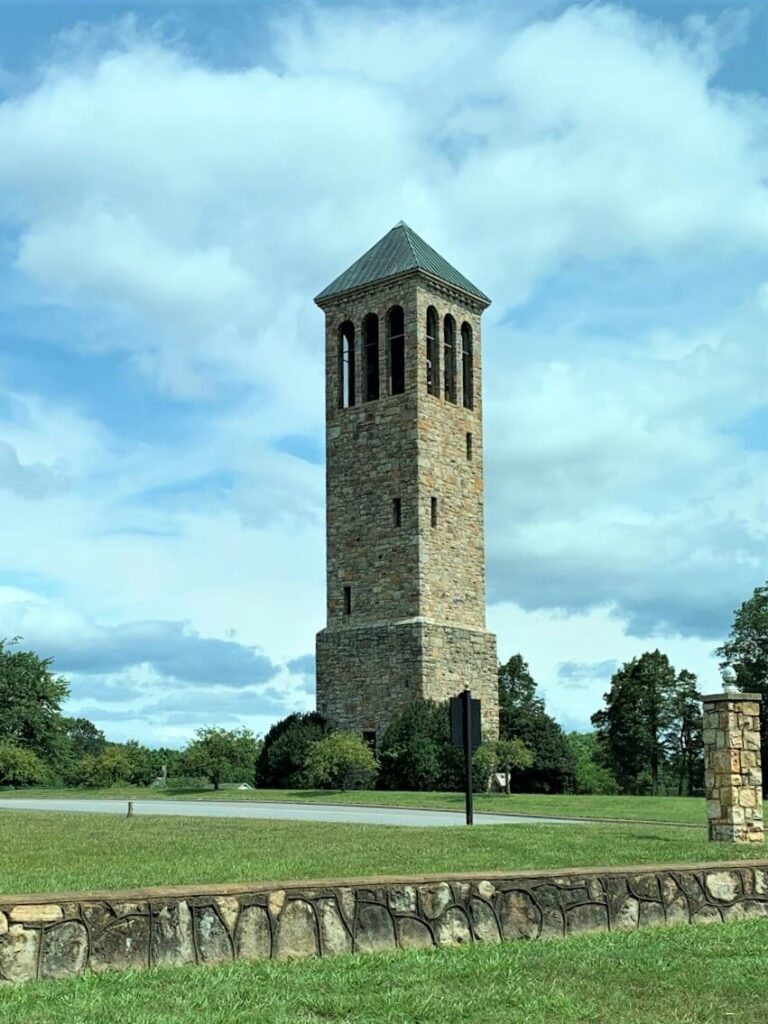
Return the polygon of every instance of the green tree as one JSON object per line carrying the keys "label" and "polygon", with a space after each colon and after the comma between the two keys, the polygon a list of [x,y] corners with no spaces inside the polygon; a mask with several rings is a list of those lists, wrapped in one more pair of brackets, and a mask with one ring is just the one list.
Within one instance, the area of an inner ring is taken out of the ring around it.
{"label": "green tree", "polygon": [[735,613],[728,640],[716,650],[722,666],[730,664],[735,668],[739,688],[744,692],[758,692],[768,695],[768,581],[764,584],[755,588],[751,597],[742,603]]}
{"label": "green tree", "polygon": [[88,755],[99,755],[105,748],[107,743],[104,733],[93,724],[89,719],[82,717],[76,718],[62,718],[62,724],[64,735],[68,741],[69,755],[77,761]]}
{"label": "green tree", "polygon": [[526,663],[519,653],[499,667],[499,692],[500,738],[505,740],[520,739],[533,754],[533,763],[528,767],[512,770],[512,788],[518,791],[543,792],[561,792],[571,787],[574,769],[573,757],[562,728],[546,711],[543,699],[537,695],[535,682]]}
{"label": "green tree", "polygon": [[506,793],[510,792],[511,774],[514,769],[518,771],[532,767],[534,760],[533,754],[520,739],[514,739],[483,743],[473,752],[473,789],[478,792],[485,791],[492,774],[503,771],[506,775]]}
{"label": "green tree", "polygon": [[378,766],[371,748],[358,734],[347,731],[335,731],[310,744],[305,765],[309,786],[326,787],[345,790],[353,778],[369,784],[375,777]]}
{"label": "green tree", "polygon": [[755,588],[751,597],[742,603],[735,613],[728,639],[715,652],[719,658],[721,668],[728,664],[732,665],[737,674],[737,685],[742,692],[758,692],[765,696],[760,706],[763,788],[768,787],[768,580],[766,583]]}
{"label": "green tree", "polygon": [[694,795],[702,791],[704,773],[702,704],[697,687],[697,676],[685,669],[678,672],[672,697],[671,720],[665,740],[665,751],[669,766],[671,789],[677,789],[678,795]]}
{"label": "green tree", "polygon": [[52,659],[44,659],[30,651],[11,650],[18,642],[18,638],[12,641],[0,640],[0,741],[32,751],[43,761],[56,768],[64,756],[66,744],[60,707],[69,692],[68,684],[62,677],[54,675],[51,670]]}
{"label": "green tree", "polygon": [[610,795],[619,793],[619,787],[612,771],[602,763],[602,754],[600,742],[595,732],[574,732],[567,734],[567,740],[572,753],[575,767],[574,774],[574,792],[578,794],[601,794]]}
{"label": "green tree", "polygon": [[0,743],[0,785],[18,787],[39,784],[47,780],[46,766],[33,751],[16,746],[4,741]]}
{"label": "green tree", "polygon": [[323,716],[316,712],[303,713],[293,713],[272,726],[264,738],[256,768],[256,783],[263,788],[305,788],[310,784],[306,772],[306,763],[309,746],[332,731]]}
{"label": "green tree", "polygon": [[87,755],[77,763],[69,780],[74,784],[95,788],[106,788],[121,783],[128,783],[130,774],[131,765],[120,744],[109,745],[101,753],[94,755]]}
{"label": "green tree", "polygon": [[243,728],[235,730],[227,730],[216,727],[206,727],[196,730],[195,737],[183,751],[183,762],[185,766],[186,774],[203,776],[213,784],[215,790],[219,789],[222,782],[253,780],[261,744],[250,730]]}
{"label": "green tree", "polygon": [[650,793],[658,795],[665,761],[665,746],[668,731],[674,722],[675,671],[665,654],[655,650],[624,664],[612,677],[609,691],[603,696],[607,707],[592,715],[592,722],[598,733],[608,766],[612,769],[622,790],[629,793],[639,793],[644,789],[643,772],[648,774]]}
{"label": "green tree", "polygon": [[405,706],[387,727],[382,738],[379,758],[380,764],[378,783],[379,788],[393,790],[443,791],[456,791],[463,788],[462,753],[451,744],[448,704],[415,699]]}

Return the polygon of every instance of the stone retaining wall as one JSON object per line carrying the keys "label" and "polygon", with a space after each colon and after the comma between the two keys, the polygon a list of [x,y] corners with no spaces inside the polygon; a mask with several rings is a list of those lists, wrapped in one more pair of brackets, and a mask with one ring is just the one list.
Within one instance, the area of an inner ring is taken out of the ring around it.
{"label": "stone retaining wall", "polygon": [[251,886],[190,887],[122,892],[0,897],[0,977],[7,982],[67,977],[87,970],[126,969],[158,965],[213,964],[238,959],[250,960],[431,947],[476,942],[557,937],[588,931],[633,930],[639,927],[714,922],[768,914],[768,861],[743,861],[739,863],[542,872],[319,881]]}

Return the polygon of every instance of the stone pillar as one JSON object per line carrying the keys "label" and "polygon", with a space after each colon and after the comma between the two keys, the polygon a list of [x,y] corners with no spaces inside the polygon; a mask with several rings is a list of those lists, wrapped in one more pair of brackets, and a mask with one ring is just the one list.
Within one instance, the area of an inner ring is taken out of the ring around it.
{"label": "stone pillar", "polygon": [[761,694],[732,692],[703,696],[703,731],[705,766],[705,783],[710,841],[762,842],[764,838],[761,765],[759,705]]}

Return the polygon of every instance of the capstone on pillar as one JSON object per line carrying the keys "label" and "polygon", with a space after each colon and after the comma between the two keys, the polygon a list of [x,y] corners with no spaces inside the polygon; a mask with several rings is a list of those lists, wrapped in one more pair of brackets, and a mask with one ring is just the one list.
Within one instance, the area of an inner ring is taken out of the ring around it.
{"label": "capstone on pillar", "polygon": [[703,696],[703,729],[707,807],[710,840],[743,843],[762,842],[764,838],[760,730],[760,694],[732,692]]}

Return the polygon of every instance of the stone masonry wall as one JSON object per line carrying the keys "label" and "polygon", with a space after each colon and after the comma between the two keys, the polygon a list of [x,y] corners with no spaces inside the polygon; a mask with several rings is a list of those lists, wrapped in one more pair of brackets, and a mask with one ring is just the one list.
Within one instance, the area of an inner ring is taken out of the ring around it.
{"label": "stone masonry wall", "polygon": [[[417,273],[365,287],[322,303],[326,316],[326,372],[327,626],[317,637],[317,708],[337,724],[356,730],[375,729],[378,737],[403,704],[417,696],[443,701],[469,684],[483,702],[483,728],[488,739],[497,737],[498,711],[495,638],[485,630],[485,564],[483,510],[482,379],[480,316],[484,304]],[[387,315],[393,305],[403,306],[405,325],[405,394],[390,396]],[[356,404],[349,408],[339,408],[339,327],[349,319],[355,326]],[[363,320],[371,312],[379,317],[379,399],[364,401]],[[447,313],[455,317],[456,404],[443,396],[443,323]],[[429,305],[437,311],[440,396],[427,394],[426,319]],[[466,320],[473,332],[474,398],[472,410],[462,405],[461,325]],[[344,612],[344,587],[351,587],[351,615]],[[400,498],[401,525],[394,522],[393,499]],[[432,498],[437,498],[437,524],[432,524]],[[467,435],[472,434],[472,458],[467,458]]]}
{"label": "stone masonry wall", "polygon": [[760,732],[760,694],[732,693],[703,696],[703,730],[705,761],[705,782],[710,839],[715,841],[762,842],[764,838]]}
{"label": "stone masonry wall", "polygon": [[355,952],[360,953],[508,940],[560,937],[587,931],[627,931],[641,927],[716,922],[768,915],[768,861],[741,863],[535,873],[432,876],[415,878],[317,881],[304,883],[141,890],[132,892],[0,897],[0,979],[7,982],[63,978],[87,971],[120,970],[157,966],[224,963],[233,960],[284,959]]}

